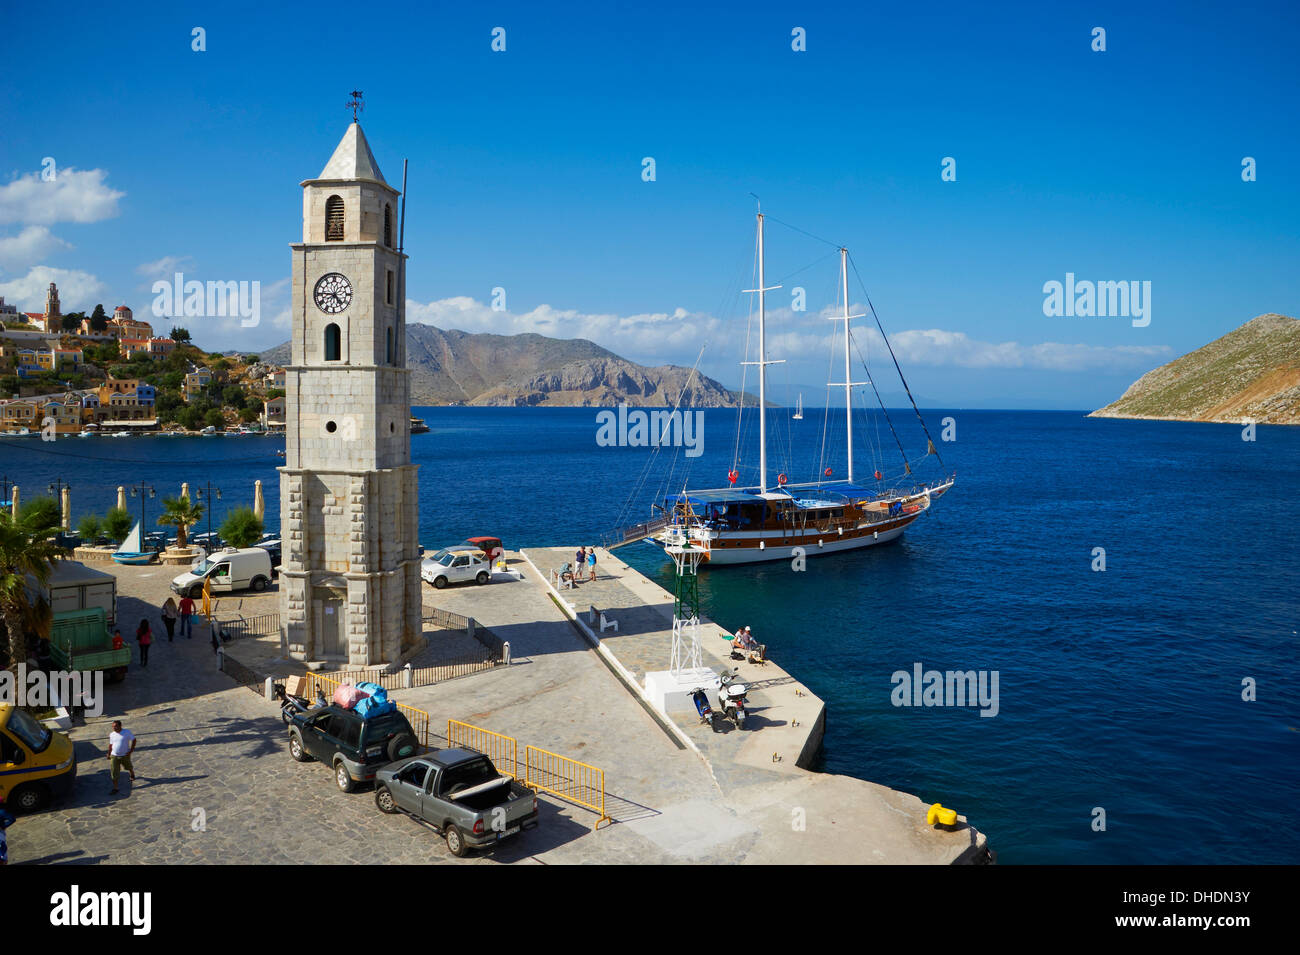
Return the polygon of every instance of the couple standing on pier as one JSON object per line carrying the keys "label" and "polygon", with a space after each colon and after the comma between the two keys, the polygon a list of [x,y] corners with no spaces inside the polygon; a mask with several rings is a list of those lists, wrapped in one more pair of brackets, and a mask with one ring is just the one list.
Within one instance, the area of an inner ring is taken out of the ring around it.
{"label": "couple standing on pier", "polygon": [[574,577],[575,581],[580,578],[584,566],[588,569],[589,573],[588,581],[595,581],[596,577],[596,558],[594,546],[589,548],[585,547],[580,547],[576,554],[576,562],[574,572]]}

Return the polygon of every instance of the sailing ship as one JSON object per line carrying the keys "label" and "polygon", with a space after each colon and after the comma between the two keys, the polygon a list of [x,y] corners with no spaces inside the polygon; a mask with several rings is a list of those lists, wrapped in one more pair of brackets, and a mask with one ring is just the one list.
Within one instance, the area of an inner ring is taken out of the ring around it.
{"label": "sailing ship", "polygon": [[141,550],[142,544],[141,523],[137,521],[128,537],[124,540],[117,551],[112,554],[113,560],[119,564],[134,565],[150,564],[156,559],[156,552]]}
{"label": "sailing ship", "polygon": [[798,393],[796,410],[792,416],[793,420],[803,420],[802,393]]}
{"label": "sailing ship", "polygon": [[[889,487],[880,469],[873,470],[871,484],[859,483],[854,466],[852,388],[869,384],[879,397],[873,382],[852,381],[850,321],[866,315],[849,315],[847,249],[839,248],[843,314],[831,319],[843,322],[844,382],[828,382],[828,386],[845,388],[847,478],[834,480],[829,466],[813,482],[791,483],[784,472],[771,479],[768,461],[767,365],[778,363],[767,358],[765,293],[774,289],[765,286],[764,215],[757,213],[757,289],[749,290],[757,295],[758,361],[743,364],[758,366],[758,485],[737,487],[739,474],[735,463],[727,475],[729,486],[694,490],[687,487],[652,504],[659,516],[618,533],[609,543],[612,548],[644,539],[672,553],[684,548],[699,548],[707,565],[726,565],[790,559],[798,552],[809,557],[883,544],[896,539],[954,485],[955,474],[905,488]],[[927,437],[927,455],[938,455],[914,400],[913,407]],[[903,457],[903,477],[912,477],[911,464]]]}

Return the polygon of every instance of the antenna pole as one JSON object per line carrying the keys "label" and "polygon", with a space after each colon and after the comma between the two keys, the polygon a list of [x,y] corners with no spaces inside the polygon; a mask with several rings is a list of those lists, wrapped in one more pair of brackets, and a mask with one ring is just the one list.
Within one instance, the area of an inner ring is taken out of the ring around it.
{"label": "antenna pole", "polygon": [[[405,283],[404,229],[407,194],[407,178],[408,160],[404,158],[402,183],[401,206],[399,217],[399,244],[398,248],[399,266],[399,272],[398,293],[400,297],[399,309],[404,317]],[[402,342],[399,346],[403,353],[403,366],[405,362],[404,349],[404,328]]]}

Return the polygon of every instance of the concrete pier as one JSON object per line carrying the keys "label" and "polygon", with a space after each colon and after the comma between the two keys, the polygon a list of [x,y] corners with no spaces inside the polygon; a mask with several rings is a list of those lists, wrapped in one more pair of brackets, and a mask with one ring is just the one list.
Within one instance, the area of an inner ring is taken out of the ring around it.
{"label": "concrete pier", "polygon": [[[147,671],[134,662],[124,683],[107,686],[104,713],[71,732],[82,768],[71,799],[8,830],[12,861],[48,861],[74,854],[86,862],[318,863],[323,844],[334,858],[382,858],[391,863],[482,864],[537,861],[551,864],[778,863],[950,864],[985,860],[985,837],[961,819],[951,832],[925,825],[926,805],[916,797],[859,779],[804,770],[820,739],[825,708],[814,692],[776,662],[757,668],[742,663],[741,676],[750,683],[753,714],[745,730],[713,734],[689,713],[654,714],[636,682],[648,670],[665,669],[670,651],[671,596],[612,555],[599,551],[598,580],[554,595],[544,572],[572,557],[576,547],[507,555],[519,578],[498,574],[488,586],[423,587],[424,604],[474,618],[512,646],[512,663],[450,681],[391,693],[396,699],[429,712],[435,733],[456,718],[604,769],[607,810],[614,822],[593,833],[594,812],[543,795],[541,826],[488,852],[460,861],[416,824],[377,812],[369,792],[342,795],[325,767],[291,760],[277,707],[218,673],[206,630],[166,642],[158,611],[167,595],[172,568],[108,565],[118,579],[120,616],[129,624],[149,618],[156,636]],[[103,753],[108,721],[118,716],[138,734],[137,781],[108,803]],[[279,641],[250,639],[229,642],[225,651],[254,672],[279,677],[305,668],[279,657]],[[251,616],[276,611],[275,588],[263,594],[221,598],[221,606]],[[593,604],[619,622],[619,630],[589,635],[572,617]],[[729,666],[716,625],[704,623],[706,663]],[[206,806],[207,830],[191,830],[191,811]]]}

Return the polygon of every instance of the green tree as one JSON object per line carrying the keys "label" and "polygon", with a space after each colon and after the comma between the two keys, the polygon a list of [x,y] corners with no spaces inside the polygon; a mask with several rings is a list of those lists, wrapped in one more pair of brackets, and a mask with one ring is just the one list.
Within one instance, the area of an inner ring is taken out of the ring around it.
{"label": "green tree", "polygon": [[187,536],[189,528],[199,523],[204,512],[202,505],[185,497],[163,498],[162,506],[163,510],[157,521],[160,526],[174,526],[177,530],[177,548],[187,547]]}
{"label": "green tree", "polygon": [[49,524],[57,529],[61,527],[62,517],[61,505],[53,498],[48,496],[37,496],[22,502],[19,509],[19,522],[29,522],[35,525]]}
{"label": "green tree", "polygon": [[61,319],[61,326],[64,331],[71,332],[75,331],[79,328],[81,323],[86,317],[85,312],[72,312],[63,315]]}
{"label": "green tree", "polygon": [[10,511],[0,510],[0,611],[7,633],[7,665],[14,668],[28,659],[27,633],[47,634],[51,617],[49,603],[41,596],[33,597],[28,588],[28,575],[32,576],[42,587],[47,584],[56,560],[68,552],[53,541],[59,530],[58,523],[48,523],[39,511],[14,519]]}
{"label": "green tree", "polygon": [[225,424],[225,417],[221,410],[213,408],[205,414],[203,419],[206,425],[217,428],[223,428]]}
{"label": "green tree", "polygon": [[261,414],[261,410],[255,405],[251,403],[241,409],[239,413],[240,420],[245,423],[251,423],[260,420]]}
{"label": "green tree", "polygon": [[192,341],[190,332],[187,328],[179,326],[173,326],[168,336],[175,342],[188,344]]}
{"label": "green tree", "polygon": [[221,394],[221,399],[224,404],[237,410],[243,408],[246,402],[246,397],[243,389],[238,384],[231,384],[224,388]]}
{"label": "green tree", "polygon": [[263,522],[250,507],[240,507],[231,510],[219,530],[219,536],[232,546],[239,548],[250,547],[260,539],[264,530]]}
{"label": "green tree", "polygon": [[90,542],[100,537],[103,532],[104,526],[103,521],[99,516],[89,513],[82,517],[77,526],[78,533],[83,540]]}
{"label": "green tree", "polygon": [[134,520],[129,511],[125,508],[114,507],[107,512],[103,525],[104,534],[112,540],[119,543],[123,541],[130,533],[134,525]]}
{"label": "green tree", "polygon": [[91,329],[96,332],[103,332],[108,327],[108,318],[102,304],[97,304],[94,308],[91,317]]}

